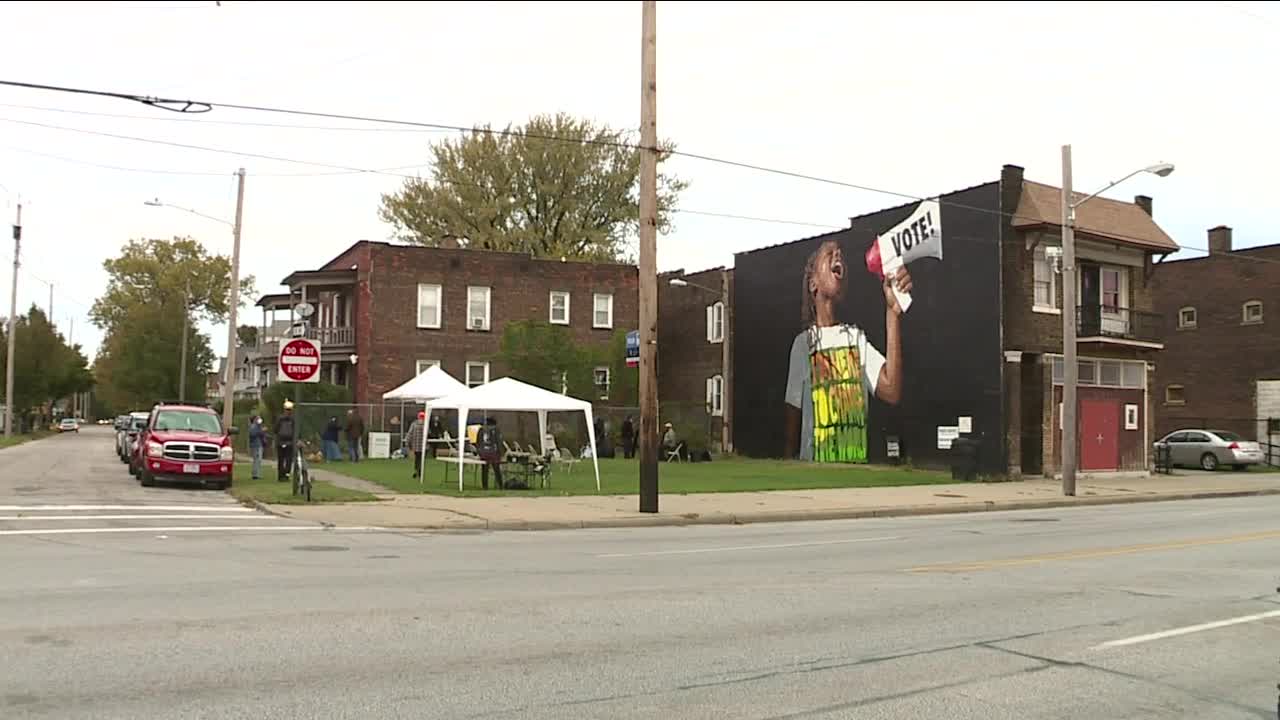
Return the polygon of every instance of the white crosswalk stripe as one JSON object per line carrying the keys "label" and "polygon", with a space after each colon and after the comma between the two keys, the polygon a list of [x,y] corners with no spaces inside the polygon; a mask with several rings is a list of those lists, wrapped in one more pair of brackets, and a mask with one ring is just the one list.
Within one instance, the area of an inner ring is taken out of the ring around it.
{"label": "white crosswalk stripe", "polygon": [[0,511],[0,537],[15,536],[201,532],[235,532],[322,529],[321,524],[301,523],[261,512],[238,504],[232,500],[219,498],[190,504],[65,504],[2,505]]}

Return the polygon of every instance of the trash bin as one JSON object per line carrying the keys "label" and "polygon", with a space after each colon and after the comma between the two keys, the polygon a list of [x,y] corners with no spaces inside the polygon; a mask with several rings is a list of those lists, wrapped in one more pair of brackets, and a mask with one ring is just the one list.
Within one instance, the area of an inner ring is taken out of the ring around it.
{"label": "trash bin", "polygon": [[980,444],[977,439],[961,436],[952,441],[950,457],[950,463],[952,479],[962,481],[973,481],[977,479],[978,459]]}

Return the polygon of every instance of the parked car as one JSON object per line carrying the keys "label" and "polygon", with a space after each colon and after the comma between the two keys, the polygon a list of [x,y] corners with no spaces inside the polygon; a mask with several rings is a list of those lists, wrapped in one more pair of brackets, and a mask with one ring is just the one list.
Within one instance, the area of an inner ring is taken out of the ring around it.
{"label": "parked car", "polygon": [[238,429],[223,427],[219,414],[207,406],[190,403],[158,403],[151,412],[147,423],[138,438],[134,452],[134,468],[142,486],[152,486],[159,481],[215,487],[225,489],[231,486],[234,462],[233,437]]}
{"label": "parked car", "polygon": [[117,453],[122,462],[131,464],[131,460],[135,444],[140,433],[145,428],[150,416],[149,412],[135,412],[125,416],[120,430],[117,431]]}
{"label": "parked car", "polygon": [[1170,466],[1197,467],[1211,472],[1222,465],[1229,465],[1236,470],[1243,470],[1249,465],[1263,463],[1264,455],[1259,443],[1246,440],[1237,434],[1228,431],[1196,429],[1185,429],[1170,433],[1154,444],[1157,452],[1168,449]]}
{"label": "parked car", "polygon": [[78,432],[79,424],[75,418],[64,418],[57,424],[57,430],[59,433],[70,432]]}

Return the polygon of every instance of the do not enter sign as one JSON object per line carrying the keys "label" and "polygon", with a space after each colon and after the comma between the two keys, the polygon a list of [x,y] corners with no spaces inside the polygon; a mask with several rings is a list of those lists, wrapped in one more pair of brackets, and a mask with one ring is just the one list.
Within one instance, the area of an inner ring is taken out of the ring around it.
{"label": "do not enter sign", "polygon": [[281,382],[318,383],[320,378],[320,344],[312,340],[303,338],[296,338],[288,341],[282,346],[278,360],[278,368]]}

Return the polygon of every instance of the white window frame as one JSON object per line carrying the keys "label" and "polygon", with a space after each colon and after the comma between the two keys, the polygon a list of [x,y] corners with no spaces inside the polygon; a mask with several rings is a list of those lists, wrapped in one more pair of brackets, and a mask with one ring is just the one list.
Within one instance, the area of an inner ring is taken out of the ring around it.
{"label": "white window frame", "polygon": [[[567,291],[562,291],[554,290],[549,292],[549,312],[548,310],[549,323],[557,325],[570,325],[570,313],[571,293]],[[564,317],[558,320],[555,315],[555,302],[558,297],[563,297],[564,301]]]}
{"label": "white window frame", "polygon": [[[442,328],[443,312],[443,286],[438,284],[419,283],[417,287],[417,327],[427,329],[438,329]],[[435,293],[435,317],[423,322],[424,294]]]}
{"label": "white window frame", "polygon": [[[1185,386],[1180,384],[1170,384],[1165,386],[1164,393],[1164,404],[1167,405],[1181,406],[1185,405]],[[1182,398],[1178,400],[1170,400],[1170,390],[1175,388],[1180,391],[1182,395]]]}
{"label": "white window frame", "polygon": [[[1177,327],[1180,329],[1195,329],[1198,325],[1198,312],[1195,306],[1185,306],[1179,309],[1177,317]],[[1189,312],[1191,317],[1189,321],[1185,319],[1185,315]]]}
{"label": "white window frame", "polygon": [[[1033,274],[1032,307],[1034,312],[1053,314],[1060,314],[1058,291],[1058,279],[1053,260],[1048,257],[1046,245],[1042,242],[1036,245],[1033,258]],[[1037,282],[1035,275],[1036,270],[1042,267],[1048,278],[1049,292],[1049,305],[1042,304],[1037,300],[1035,291]]]}
{"label": "white window frame", "polygon": [[[1263,322],[1263,303],[1259,300],[1251,300],[1242,304],[1242,324],[1259,324]],[[1256,307],[1258,311],[1258,315],[1256,319],[1249,318],[1249,311],[1251,307]]]}
{"label": "white window frame", "polygon": [[713,417],[723,417],[723,377],[719,374],[706,379],[706,403]]}
{"label": "white window frame", "polygon": [[[602,329],[610,329],[614,327],[613,318],[613,307],[614,295],[605,293],[595,293],[593,296],[592,319],[592,324],[593,328]],[[606,323],[601,323],[597,316],[601,311],[599,307],[601,299],[606,299],[606,307],[604,311],[608,315]]]}
{"label": "white window frame", "polygon": [[[467,331],[489,331],[491,318],[491,288],[487,286],[467,286]],[[482,317],[473,312],[472,303],[477,292],[482,293],[484,306]],[[480,320],[482,324],[478,328],[474,320]]]}
{"label": "white window frame", "polygon": [[725,312],[725,307],[723,301],[719,301],[706,307],[706,333],[707,341],[712,344],[718,344],[723,342],[725,329],[724,324]]}
{"label": "white window frame", "polygon": [[438,360],[433,360],[419,359],[415,361],[415,372],[414,377],[416,377],[424,372],[429,368],[433,366],[440,366],[441,362]]}
{"label": "white window frame", "polygon": [[[1133,390],[1147,390],[1145,361],[1121,360],[1102,358],[1083,357],[1078,359],[1078,365],[1091,368],[1082,373],[1078,368],[1078,382],[1081,386],[1119,388]],[[1120,363],[1120,385],[1101,385],[1101,366],[1105,363]],[[1051,380],[1054,386],[1061,386],[1063,382],[1063,359],[1061,355],[1050,354],[1045,356],[1047,362],[1051,363]],[[1139,378],[1141,382],[1133,383],[1126,380],[1126,371],[1130,368],[1140,368]],[[1082,379],[1086,372],[1092,372],[1093,381],[1089,382]]]}
{"label": "white window frame", "polygon": [[[475,387],[488,383],[490,376],[490,363],[486,361],[467,361],[465,366],[464,379],[464,383],[469,387]],[[483,378],[482,382],[472,385],[472,369],[479,368],[483,370]]]}
{"label": "white window frame", "polygon": [[[596,366],[593,370],[593,384],[601,400],[607,400],[610,392],[612,379],[611,374],[611,368],[607,366]],[[598,380],[598,373],[604,372],[604,383],[602,388]]]}

